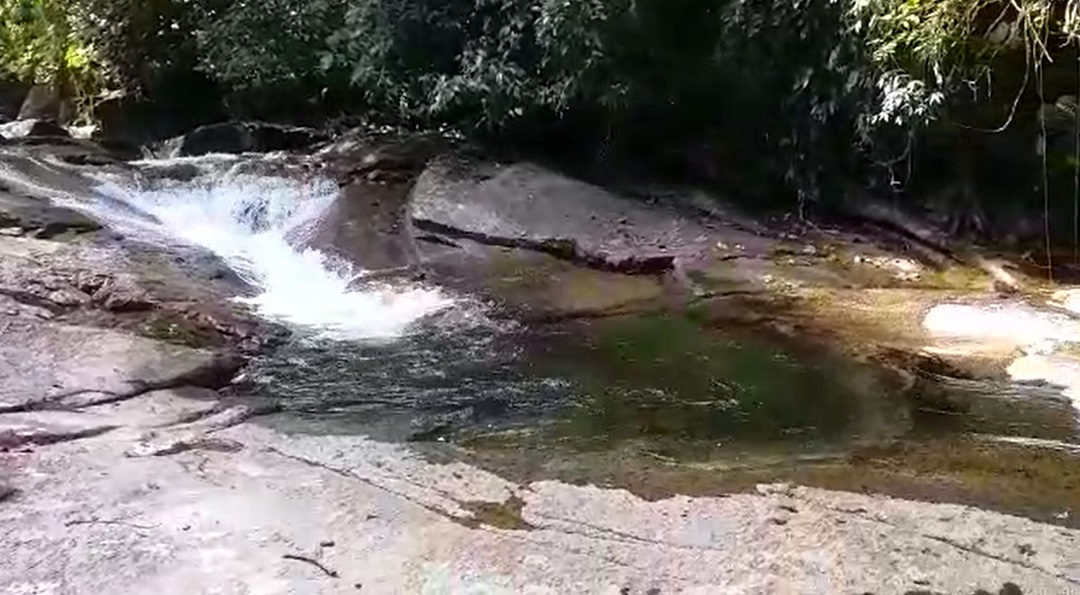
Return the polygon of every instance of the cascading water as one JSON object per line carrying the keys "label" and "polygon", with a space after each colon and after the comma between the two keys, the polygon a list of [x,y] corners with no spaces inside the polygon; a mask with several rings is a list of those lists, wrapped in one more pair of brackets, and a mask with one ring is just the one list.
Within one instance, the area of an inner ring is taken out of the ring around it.
{"label": "cascading water", "polygon": [[208,158],[140,163],[147,170],[180,165],[199,170],[192,179],[181,181],[164,178],[135,180],[117,175],[101,178],[100,197],[91,207],[114,225],[145,240],[168,243],[183,242],[203,247],[217,255],[258,292],[255,296],[240,298],[268,318],[319,331],[321,335],[345,339],[398,337],[414,323],[451,305],[453,301],[438,290],[423,288],[366,287],[358,290],[355,283],[364,272],[318,250],[303,247],[308,232],[338,196],[338,187],[328,179],[303,175],[270,175],[248,171],[250,163],[234,158]]}
{"label": "cascading water", "polygon": [[[470,300],[455,300],[439,289],[409,284],[376,284],[364,279],[366,272],[343,260],[306,245],[340,194],[336,184],[285,158],[214,155],[138,162],[130,169],[95,172],[93,191],[34,186],[35,193],[49,195],[56,203],[89,213],[132,241],[178,252],[197,247],[215,254],[250,287],[236,300],[251,305],[259,315],[284,323],[296,331],[288,342],[251,360],[247,376],[258,386],[247,398],[271,400],[286,413],[277,420],[297,430],[311,426],[317,431],[354,430],[385,439],[405,439],[445,427],[491,427],[491,423],[533,422],[539,413],[566,403],[571,394],[563,384],[518,370],[522,358],[513,324],[495,324]],[[17,178],[18,172],[4,172],[6,180],[30,184]]]}

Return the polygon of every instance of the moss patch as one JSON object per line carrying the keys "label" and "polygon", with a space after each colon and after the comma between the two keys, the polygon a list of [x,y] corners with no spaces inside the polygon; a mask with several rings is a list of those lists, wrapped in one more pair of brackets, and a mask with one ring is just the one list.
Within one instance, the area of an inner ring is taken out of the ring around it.
{"label": "moss patch", "polygon": [[159,311],[152,314],[150,318],[139,326],[139,331],[143,336],[159,341],[198,349],[215,346],[218,342],[217,337],[212,332],[200,327],[195,323],[182,317]]}
{"label": "moss patch", "polygon": [[522,255],[518,250],[506,250],[493,255],[488,262],[488,285],[494,294],[515,304],[539,307],[546,310],[565,313],[604,312],[656,302],[664,295],[664,287],[657,277],[643,275],[629,275],[600,271],[578,266],[549,257],[532,254]]}
{"label": "moss patch", "polygon": [[467,520],[466,524],[474,528],[481,526],[487,526],[507,530],[531,530],[536,528],[524,520],[521,514],[526,503],[519,496],[514,496],[502,503],[483,502],[479,501],[462,503],[461,506],[472,513],[472,518]]}

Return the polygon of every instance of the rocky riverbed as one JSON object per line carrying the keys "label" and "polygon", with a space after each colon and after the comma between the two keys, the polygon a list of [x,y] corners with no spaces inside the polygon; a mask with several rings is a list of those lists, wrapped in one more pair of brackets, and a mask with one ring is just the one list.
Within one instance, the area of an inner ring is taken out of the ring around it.
{"label": "rocky riverbed", "polygon": [[[999,295],[985,272],[940,263],[879,230],[756,219],[698,191],[676,188],[603,189],[538,165],[481,158],[435,139],[356,133],[330,141],[302,131],[205,130],[169,145],[177,152],[282,150],[293,153],[144,162],[22,122],[0,150],[0,544],[9,562],[0,566],[0,591],[22,593],[1080,593],[1079,515],[1074,348],[1080,337],[1071,294],[1027,278],[1021,294]],[[295,198],[243,202],[211,215],[239,216],[251,235],[231,241],[200,211],[178,220],[172,206],[212,206],[236,194],[277,196],[264,179],[302,180]],[[308,217],[289,205],[302,199],[319,207]],[[291,248],[268,269],[258,257]]]}

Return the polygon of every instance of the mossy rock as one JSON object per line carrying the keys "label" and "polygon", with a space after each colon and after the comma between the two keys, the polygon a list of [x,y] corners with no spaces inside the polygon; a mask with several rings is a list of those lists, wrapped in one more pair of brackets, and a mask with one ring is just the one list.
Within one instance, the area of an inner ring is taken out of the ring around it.
{"label": "mossy rock", "polygon": [[215,346],[219,342],[217,336],[213,332],[201,327],[196,323],[180,316],[172,316],[162,312],[157,312],[139,326],[140,334],[149,338],[164,342],[198,349]]}
{"label": "mossy rock", "polygon": [[536,527],[524,520],[522,514],[525,503],[520,497],[514,496],[502,503],[485,502],[481,501],[461,503],[461,507],[473,514],[471,519],[466,520],[465,524],[471,527],[487,526],[505,530],[513,530],[517,531],[530,530]]}

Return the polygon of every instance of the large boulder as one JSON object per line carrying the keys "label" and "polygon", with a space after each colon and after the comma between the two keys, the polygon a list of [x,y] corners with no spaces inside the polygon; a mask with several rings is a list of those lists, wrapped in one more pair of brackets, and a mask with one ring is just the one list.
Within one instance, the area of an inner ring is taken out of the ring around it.
{"label": "large boulder", "polygon": [[178,136],[204,125],[228,120],[228,116],[223,107],[218,86],[201,74],[181,69],[158,77],[139,95],[116,93],[96,103],[93,108],[93,119],[98,125],[96,137],[135,146],[145,146]]}
{"label": "large boulder", "polygon": [[198,350],[105,329],[69,326],[16,318],[5,318],[6,331],[0,338],[0,380],[0,410],[27,410],[68,401],[75,405],[75,400],[114,399],[158,389],[182,386],[199,386],[217,388],[228,385],[241,362],[232,355],[206,350]]}
{"label": "large boulder", "polygon": [[440,144],[436,139],[412,135],[370,134],[361,128],[337,137],[319,151],[318,156],[326,172],[336,180],[342,189],[341,196],[308,232],[308,242],[310,246],[341,257],[366,269],[374,271],[401,270],[417,265],[417,257],[408,220],[408,200],[413,182]]}
{"label": "large boulder", "polygon": [[453,237],[462,237],[490,244],[536,250],[601,269],[630,273],[662,273],[674,269],[676,259],[699,259],[716,247],[709,229],[675,210],[634,200],[531,163],[498,164],[447,156],[433,160],[416,182],[411,199],[411,219],[423,231]]}
{"label": "large boulder", "polygon": [[39,85],[31,88],[25,97],[17,116],[18,120],[35,119],[49,119],[67,121],[71,116],[72,109],[70,100],[64,99],[57,90],[52,87],[44,85]]}
{"label": "large boulder", "polygon": [[307,151],[314,145],[327,139],[325,135],[314,129],[259,122],[225,122],[199,127],[189,133],[166,142],[164,146],[165,152],[173,156],[196,156],[214,153],[232,153],[286,151]]}
{"label": "large boulder", "polygon": [[404,216],[408,190],[396,185],[380,185],[359,178],[343,186],[341,195],[329,209],[309,231],[308,246],[333,254],[370,271],[401,269],[415,265],[416,259]]}

